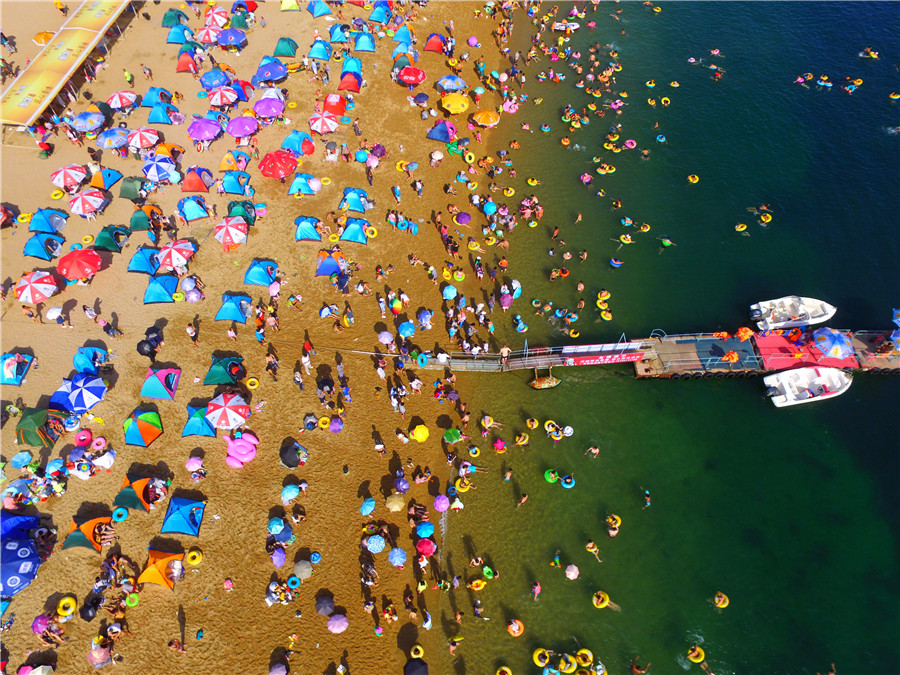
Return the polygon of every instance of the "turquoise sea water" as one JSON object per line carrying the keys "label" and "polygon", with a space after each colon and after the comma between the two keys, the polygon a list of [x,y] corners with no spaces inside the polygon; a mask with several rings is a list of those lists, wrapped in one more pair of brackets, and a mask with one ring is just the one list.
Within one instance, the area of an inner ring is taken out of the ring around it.
{"label": "turquoise sea water", "polygon": [[[507,664],[517,673],[538,672],[530,657],[536,646],[571,652],[586,645],[615,673],[626,673],[632,656],[653,662],[653,673],[700,671],[684,657],[693,642],[703,643],[713,673],[814,673],[836,663],[839,673],[900,673],[898,532],[897,379],[860,374],[847,394],[827,403],[777,411],[765,397],[761,380],[635,381],[629,366],[557,370],[563,382],[556,390],[537,392],[526,386],[530,373],[478,376],[475,411],[486,410],[503,423],[508,442],[529,416],[574,426],[575,436],[556,445],[537,432],[529,448],[478,460],[491,471],[478,479],[461,515],[451,519],[443,548],[451,571],[462,574],[473,551],[487,557],[502,574],[478,595],[456,591],[452,601],[466,612],[456,672],[482,673]],[[658,16],[635,4],[602,4],[595,32],[579,31],[570,44],[584,52],[590,42],[614,43],[623,66],[615,91],[628,91],[628,108],[569,135],[587,151],[564,150],[558,141],[568,131],[559,120],[562,105],[590,103],[569,68],[543,61],[527,69],[531,97],[544,97],[542,106],[525,105],[508,134],[521,140],[516,187],[521,195],[526,175],[541,177],[537,192],[548,213],[538,228],[513,233],[511,276],[523,281],[524,297],[515,305],[529,324],[529,345],[566,342],[558,330],[529,311],[532,296],[574,308],[576,279],[584,280],[589,307],[599,288],[611,290],[614,322],[598,322],[595,310],[582,312],[580,343],[643,337],[656,327],[671,333],[737,329],[753,301],[794,293],[822,298],[839,306],[832,327],[888,329],[891,307],[900,305],[897,283],[900,137],[887,132],[900,119],[900,107],[887,94],[900,90],[897,7],[886,3],[666,3]],[[570,251],[589,250],[589,264],[571,261],[568,281],[548,283],[547,273],[562,262],[547,255],[551,227],[559,224]],[[855,95],[801,88],[792,79],[808,70],[840,84],[846,76],[865,80]],[[603,137],[616,121],[652,158],[602,152]],[[637,243],[617,252],[621,216],[652,224],[651,233],[632,232]],[[575,582],[547,564],[556,550],[582,570]],[[543,482],[542,471],[552,467],[577,479],[571,491]],[[713,47],[726,56],[712,59],[727,75],[715,84],[708,69],[686,62],[692,56],[709,64]],[[775,221],[763,229],[744,207],[771,204]],[[534,74],[553,65],[568,76],[562,84],[535,83]],[[622,533],[614,541],[605,537],[604,517],[611,511],[623,517]],[[622,611],[593,609],[590,595],[604,589]],[[526,623],[526,634],[515,640],[506,633],[505,622],[514,616]],[[618,167],[611,177],[593,175],[595,154]],[[709,602],[717,589],[730,595],[731,607],[719,612]],[[474,597],[482,598],[490,623],[470,618]],[[600,544],[602,565],[583,549],[588,537]],[[532,30],[520,19],[516,29],[523,53]],[[520,349],[523,338],[501,324],[501,336]],[[882,52],[877,62],[857,56],[869,44]],[[647,97],[670,96],[672,106],[650,108]],[[641,486],[652,490],[653,508],[642,510]],[[529,589],[535,579],[544,587],[539,603],[531,601]],[[668,236],[678,245],[660,253],[656,236]],[[591,443],[602,448],[599,460],[582,456]],[[616,271],[605,263],[614,254],[626,263]],[[515,469],[512,485],[500,479],[507,465]],[[586,170],[596,178],[589,188],[577,179]],[[747,222],[749,237],[733,231],[737,222]],[[514,508],[520,492],[531,495],[527,505]],[[612,196],[624,202],[620,211],[609,210]],[[536,130],[545,120],[553,127],[549,135]],[[695,186],[685,180],[693,172],[701,177]],[[517,129],[526,120],[535,134]],[[608,15],[622,8],[620,23]],[[579,210],[585,222],[571,225]]]}

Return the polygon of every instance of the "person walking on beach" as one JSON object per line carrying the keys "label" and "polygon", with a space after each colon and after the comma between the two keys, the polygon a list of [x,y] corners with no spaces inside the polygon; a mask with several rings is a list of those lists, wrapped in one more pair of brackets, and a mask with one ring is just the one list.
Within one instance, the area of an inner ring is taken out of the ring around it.
{"label": "person walking on beach", "polygon": [[532,583],[531,592],[533,600],[538,601],[539,597],[542,590],[541,585],[538,581]]}
{"label": "person walking on beach", "polygon": [[123,68],[123,74],[124,78],[129,86],[134,86],[134,78],[133,74],[128,71],[129,70]]}
{"label": "person walking on beach", "polygon": [[146,80],[153,81],[152,70],[141,62],[140,66],[144,75]]}
{"label": "person walking on beach", "polygon": [[520,499],[517,504],[516,508],[518,508],[522,506],[528,499],[528,495],[526,493],[522,493],[522,495]]}
{"label": "person walking on beach", "polygon": [[272,352],[266,355],[266,363],[265,370],[273,377],[273,381],[277,381],[277,377],[278,361],[276,357]]}
{"label": "person walking on beach", "polygon": [[308,351],[304,350],[304,352],[301,358],[301,363],[305,370],[306,374],[310,374],[312,370],[311,365],[311,358]]}
{"label": "person walking on beach", "polygon": [[198,346],[199,340],[198,332],[193,323],[188,323],[186,329],[186,333],[191,338],[192,346],[196,348]]}

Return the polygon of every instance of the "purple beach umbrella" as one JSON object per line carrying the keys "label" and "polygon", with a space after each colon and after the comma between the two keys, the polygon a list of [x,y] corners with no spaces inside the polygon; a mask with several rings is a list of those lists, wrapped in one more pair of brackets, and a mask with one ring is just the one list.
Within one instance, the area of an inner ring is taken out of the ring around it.
{"label": "purple beach umbrella", "polygon": [[251,135],[259,129],[259,123],[255,118],[247,116],[239,116],[229,121],[226,128],[226,132],[230,135],[237,138]]}
{"label": "purple beach umbrella", "polygon": [[197,118],[192,121],[188,128],[188,134],[193,141],[200,141],[211,140],[217,137],[222,131],[221,126],[216,122],[210,119],[204,118]]}
{"label": "purple beach umbrella", "polygon": [[446,495],[440,494],[435,497],[434,503],[434,507],[436,511],[440,512],[444,512],[448,510],[450,503],[449,499]]}
{"label": "purple beach umbrella", "polygon": [[276,117],[284,112],[285,102],[277,98],[266,97],[256,102],[253,109],[259,116],[267,118]]}

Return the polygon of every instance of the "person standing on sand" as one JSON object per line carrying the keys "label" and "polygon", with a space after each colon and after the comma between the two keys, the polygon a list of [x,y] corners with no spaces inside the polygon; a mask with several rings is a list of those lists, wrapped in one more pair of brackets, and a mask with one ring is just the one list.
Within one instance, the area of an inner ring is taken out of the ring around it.
{"label": "person standing on sand", "polygon": [[134,84],[134,76],[128,70],[123,68],[123,74],[124,78],[129,86],[133,86]]}
{"label": "person standing on sand", "polygon": [[186,334],[190,337],[193,347],[197,348],[199,341],[198,330],[194,327],[193,323],[188,323],[186,329]]}
{"label": "person standing on sand", "polygon": [[140,66],[144,75],[146,80],[153,81],[152,70],[141,62]]}

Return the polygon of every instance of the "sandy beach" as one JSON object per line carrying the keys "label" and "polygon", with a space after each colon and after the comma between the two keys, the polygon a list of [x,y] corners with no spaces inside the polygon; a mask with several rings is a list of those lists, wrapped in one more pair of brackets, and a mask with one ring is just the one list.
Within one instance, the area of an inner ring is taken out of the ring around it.
{"label": "sandy beach", "polygon": [[[111,620],[104,611],[90,623],[77,618],[64,624],[66,644],[42,651],[30,621],[70,593],[81,602],[90,591],[105,556],[86,548],[59,548],[75,516],[106,516],[127,472],[171,480],[170,493],[206,501],[200,537],[158,534],[168,501],[149,513],[134,512],[116,527],[116,549],[143,570],[149,547],[174,551],[203,550],[203,563],[189,567],[173,591],[146,583],[124,619],[130,632],[115,645],[120,671],[131,673],[266,673],[291,648],[290,672],[336,672],[340,665],[359,673],[399,672],[414,644],[422,644],[433,672],[449,672],[446,638],[438,624],[444,596],[432,588],[434,568],[426,574],[430,589],[415,596],[419,619],[409,621],[403,607],[404,589],[416,587],[415,540],[404,513],[390,513],[384,505],[397,471],[429,467],[433,477],[405,495],[430,508],[450,477],[439,427],[459,424],[458,412],[431,397],[437,371],[422,371],[423,394],[407,396],[405,420],[391,411],[386,388],[375,371],[379,330],[396,331],[397,320],[382,318],[374,295],[341,298],[325,277],[314,277],[319,244],[295,241],[293,220],[301,214],[322,218],[337,209],[343,186],[363,187],[378,206],[366,215],[380,232],[368,245],[342,244],[345,255],[360,266],[351,283],[367,282],[375,293],[405,292],[412,301],[401,317],[427,307],[436,312],[435,329],[412,338],[421,350],[453,349],[440,320],[440,292],[421,266],[409,265],[411,252],[440,271],[447,256],[431,220],[434,211],[448,211],[443,187],[464,164],[451,156],[437,169],[429,168],[429,153],[444,146],[424,139],[435,118],[425,123],[405,99],[410,92],[389,79],[393,41],[381,38],[374,54],[362,55],[365,86],[355,99],[362,137],[347,124],[316,142],[316,151],[297,170],[332,179],[317,195],[296,200],[278,180],[262,177],[251,162],[253,202],[268,205],[245,244],[227,253],[211,234],[234,195],[205,194],[219,215],[178,229],[177,235],[201,245],[188,268],[206,284],[200,303],[143,304],[146,276],[127,272],[129,258],[148,241],[146,232],[134,232],[121,254],[104,254],[104,267],[87,286],[71,285],[40,308],[61,307],[72,328],[45,319],[37,324],[25,317],[10,287],[22,274],[56,264],[22,256],[28,225],[2,230],[2,276],[8,293],[2,313],[2,351],[32,353],[37,359],[20,388],[3,387],[3,406],[46,407],[51,394],[72,371],[72,358],[78,346],[105,346],[112,354],[108,395],[82,422],[119,452],[113,467],[85,481],[70,477],[65,495],[23,510],[40,516],[58,530],[58,543],[31,585],[16,596],[4,619],[15,613],[15,624],[2,636],[12,672],[21,664],[58,663],[58,673],[93,672],[86,658],[92,640]],[[161,18],[175,3],[146,3],[110,52],[95,81],[85,85],[73,112],[126,87],[123,68],[134,74],[137,93],[155,85],[184,94],[179,109],[188,119],[209,109],[192,75],[175,73],[178,45],[167,45]],[[242,354],[248,375],[260,382],[258,389],[241,388],[253,412],[245,427],[260,438],[259,455],[240,470],[226,466],[224,438],[181,437],[187,405],[205,405],[220,389],[201,384],[213,354]],[[77,148],[60,132],[51,157],[42,161],[25,133],[9,137],[2,150],[2,202],[19,214],[66,204],[51,200],[50,172],[69,163],[87,164],[89,141]],[[454,19],[458,50],[471,52],[461,76],[473,82],[472,60],[484,57],[489,72],[501,62],[490,35],[496,21],[473,17],[474,3],[430,2],[410,24],[419,39],[420,65],[429,75],[424,89],[435,103],[434,80],[450,72],[446,56],[420,51],[429,32],[448,34],[447,21]],[[267,346],[257,344],[251,320],[237,327],[236,343],[225,334],[230,323],[213,321],[223,292],[244,292],[267,301],[266,288],[243,285],[244,271],[257,257],[276,261],[282,284],[278,332],[267,332]],[[239,56],[210,51],[247,79],[280,37],[290,35],[300,44],[295,62],[308,50],[315,30],[325,35],[332,24],[305,11],[281,13],[276,2],[265,2],[256,11],[257,24]],[[306,131],[316,97],[335,92],[341,65],[332,60],[330,84],[311,83],[308,71],[291,74],[280,86],[288,90],[287,122],[262,129],[258,136],[261,156],[277,148],[292,128]],[[299,432],[305,414],[324,414],[316,395],[316,377],[336,378],[337,358],[342,362],[352,397],[341,433]],[[22,46],[12,60],[20,64],[38,48],[28,43],[35,28],[53,30],[63,19],[51,3],[2,2],[3,30]],[[360,583],[362,528],[369,522],[388,525],[393,541],[410,555],[402,572],[378,557],[379,586],[369,589]],[[140,392],[149,363],[134,346],[154,324],[165,337],[155,365],[181,369],[181,380],[173,401],[141,401]],[[299,499],[307,519],[292,526],[297,540],[287,547],[287,564],[276,569],[265,549],[268,520],[291,513],[279,500],[283,486],[308,481]],[[324,141],[346,142],[354,150],[363,138],[389,150],[368,188],[362,163],[323,163]],[[107,210],[93,222],[72,215],[65,230],[66,247],[107,225],[128,225],[134,206],[113,188]],[[275,578],[286,580],[295,561],[314,553],[322,558],[292,604],[265,606],[266,586]],[[223,154],[235,145],[227,134],[199,155],[187,140],[186,125],[158,127],[167,141],[185,146],[181,169],[196,165],[216,171]],[[165,433],[147,448],[125,445],[122,423],[137,406],[159,411]],[[348,616],[349,628],[338,636],[328,631],[314,604],[323,595],[333,596],[336,613]],[[320,307],[348,301],[356,323],[337,334],[332,319],[319,319]],[[278,451],[295,439],[309,450],[308,463],[291,471],[280,464]],[[104,150],[100,163],[127,176],[141,175],[141,162]],[[417,236],[391,230],[383,216],[394,207],[421,226]],[[147,199],[173,217],[182,192],[169,185]],[[316,348],[302,393],[292,380],[308,338]],[[68,456],[74,444],[70,433],[50,449],[29,448],[43,461]],[[423,423],[431,430],[428,442],[402,444],[393,432]],[[416,160],[425,189],[419,198],[395,162]],[[2,425],[3,460],[26,448],[15,445],[16,417]],[[125,334],[112,340],[81,311],[88,305]],[[184,465],[190,456],[202,456],[208,475],[195,485]],[[397,623],[374,620],[388,601],[400,612]],[[277,382],[264,370],[266,353],[275,353],[280,364]],[[472,147],[479,157],[489,153],[490,130]],[[371,518],[360,515],[360,503],[369,496],[377,502]],[[383,283],[375,282],[375,265],[396,268]],[[130,129],[146,123],[147,108],[127,119]],[[347,4],[346,18],[367,17],[370,11]],[[376,601],[374,615],[364,611],[362,589]],[[185,641],[184,655],[166,648],[173,637]],[[435,618],[434,630],[421,629],[425,609]],[[495,108],[501,99],[488,95],[477,108]],[[303,295],[301,311],[287,305],[291,294]],[[483,48],[465,48],[463,41],[478,34]],[[195,348],[185,330],[189,322],[199,331]],[[384,438],[386,456],[375,451],[375,433]],[[401,185],[402,203],[395,207],[392,185]],[[461,288],[471,296],[477,286],[473,276]],[[204,24],[187,9],[193,31]],[[152,83],[143,77],[141,63],[152,69]],[[8,481],[21,473],[6,464]],[[452,201],[464,208],[465,189]],[[466,116],[455,116],[463,136]]]}

